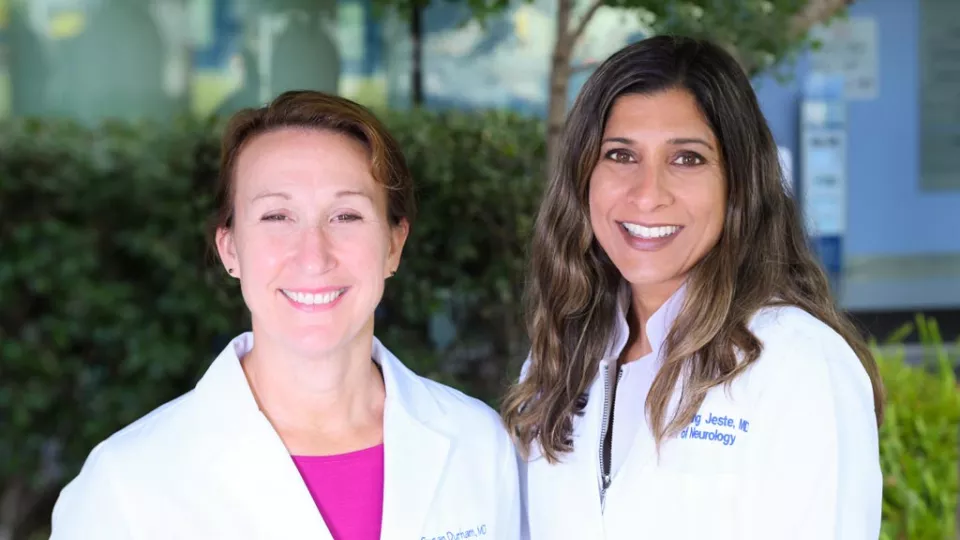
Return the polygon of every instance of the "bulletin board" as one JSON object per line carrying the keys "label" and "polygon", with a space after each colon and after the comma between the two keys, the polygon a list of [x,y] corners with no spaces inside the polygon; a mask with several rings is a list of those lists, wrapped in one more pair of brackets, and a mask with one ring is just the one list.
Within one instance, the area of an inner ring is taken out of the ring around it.
{"label": "bulletin board", "polygon": [[956,160],[960,152],[960,0],[920,0],[921,15],[919,53],[920,59],[920,186],[922,190],[929,191],[960,190],[960,163]]}

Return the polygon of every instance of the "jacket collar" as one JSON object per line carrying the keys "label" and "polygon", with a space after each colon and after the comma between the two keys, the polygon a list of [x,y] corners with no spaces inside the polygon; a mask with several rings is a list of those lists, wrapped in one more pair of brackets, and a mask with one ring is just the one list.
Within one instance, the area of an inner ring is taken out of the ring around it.
{"label": "jacket collar", "polygon": [[[653,358],[657,359],[658,363],[662,361],[661,352],[667,337],[683,305],[686,295],[686,285],[682,284],[648,320],[645,330],[653,352]],[[604,363],[615,362],[623,351],[629,338],[629,325],[627,320],[632,299],[632,293],[628,283],[624,282],[621,287],[617,307],[614,332],[606,353],[603,358]]]}
{"label": "jacket collar", "polygon": [[[262,416],[241,365],[241,359],[252,350],[254,342],[253,332],[246,332],[234,338],[215,359],[197,385],[196,390],[204,400],[205,405],[212,406],[220,416],[218,420],[230,424],[250,422],[251,417]],[[443,410],[424,380],[408,368],[387,348],[378,339],[373,338],[372,358],[382,369],[386,394],[387,407],[419,423],[444,433],[454,426],[447,421]]]}
{"label": "jacket collar", "polygon": [[[685,301],[686,295],[686,285],[681,285],[648,320],[645,331],[651,346],[651,360],[657,363],[657,370],[663,361],[663,351],[665,342]],[[604,368],[608,377],[615,377],[616,371],[609,369],[610,364],[615,365],[626,344],[629,334],[627,319],[631,299],[629,287],[624,287],[618,307],[616,332],[611,349],[617,352],[602,362],[600,374],[604,374]],[[621,474],[624,469],[634,466],[643,469],[658,461],[657,451],[653,438],[642,431],[638,431],[630,445],[628,451],[631,457],[616,474]],[[681,377],[677,382],[668,410],[675,412],[683,382]],[[597,422],[601,422],[603,405],[598,403],[594,417]],[[596,440],[593,448],[599,447],[599,440]],[[599,391],[603,393],[603,386],[599,384]],[[597,465],[597,478],[599,478],[599,466]],[[599,429],[594,431],[599,434]]]}
{"label": "jacket collar", "polygon": [[[239,482],[236,492],[276,527],[276,537],[330,539],[329,534],[312,499],[280,438],[259,409],[239,360],[253,348],[253,334],[248,332],[235,337],[217,358],[197,385],[197,392],[210,421],[204,424],[219,433],[216,466],[232,477],[231,482]],[[419,537],[445,466],[456,426],[445,414],[428,383],[405,366],[375,337],[371,356],[382,368],[385,388],[384,427],[385,468],[382,540]],[[279,534],[289,530],[292,534]]]}

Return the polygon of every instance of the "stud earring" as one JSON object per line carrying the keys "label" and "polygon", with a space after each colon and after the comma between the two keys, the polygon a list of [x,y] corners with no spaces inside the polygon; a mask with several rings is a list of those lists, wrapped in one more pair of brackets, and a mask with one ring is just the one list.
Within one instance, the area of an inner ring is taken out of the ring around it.
{"label": "stud earring", "polygon": [[231,276],[232,274],[233,276],[234,270],[233,268],[229,268],[228,271],[228,272]]}

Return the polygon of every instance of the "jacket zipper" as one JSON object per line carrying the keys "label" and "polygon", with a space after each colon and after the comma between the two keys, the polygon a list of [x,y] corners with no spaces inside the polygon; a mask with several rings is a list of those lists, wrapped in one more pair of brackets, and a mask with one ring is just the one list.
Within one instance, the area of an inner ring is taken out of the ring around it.
{"label": "jacket zipper", "polygon": [[[601,470],[601,487],[600,491],[601,511],[605,509],[605,497],[612,480],[611,470],[613,421],[617,384],[611,389],[610,384],[611,378],[604,372],[604,408],[599,449],[599,458]],[[619,383],[622,373],[618,364],[617,367],[616,383]]]}

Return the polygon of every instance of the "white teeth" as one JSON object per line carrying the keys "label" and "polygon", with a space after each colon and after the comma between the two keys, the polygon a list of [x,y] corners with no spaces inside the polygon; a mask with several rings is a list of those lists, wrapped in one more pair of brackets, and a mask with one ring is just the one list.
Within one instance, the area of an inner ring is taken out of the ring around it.
{"label": "white teeth", "polygon": [[347,289],[341,289],[336,291],[320,294],[306,293],[287,290],[282,290],[283,294],[295,302],[306,305],[322,305],[331,303],[339,297]]}
{"label": "white teeth", "polygon": [[681,228],[677,226],[646,227],[641,225],[631,223],[623,222],[622,225],[624,228],[631,236],[648,239],[657,238],[662,238],[676,233]]}

